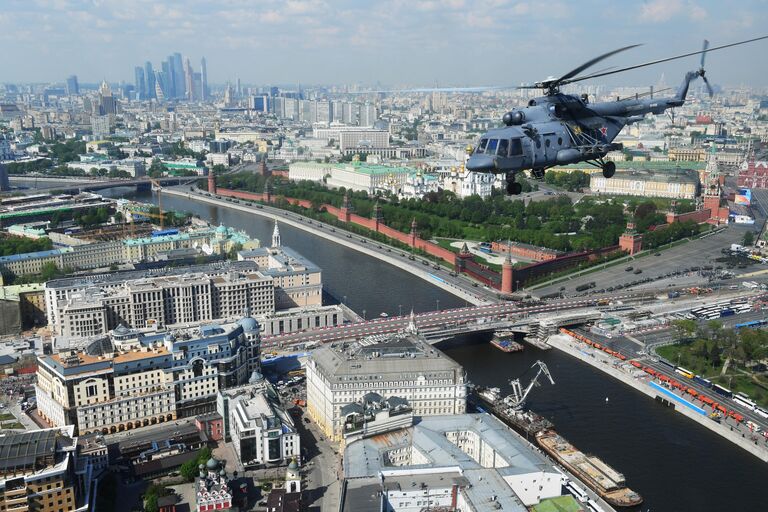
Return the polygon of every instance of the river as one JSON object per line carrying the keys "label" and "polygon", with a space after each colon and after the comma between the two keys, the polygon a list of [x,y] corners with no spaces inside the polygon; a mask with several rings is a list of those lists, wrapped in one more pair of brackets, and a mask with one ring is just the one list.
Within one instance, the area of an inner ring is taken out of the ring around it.
{"label": "river", "polygon": [[[640,393],[557,350],[543,352],[528,346],[522,353],[504,354],[488,344],[488,335],[472,335],[454,339],[440,347],[466,368],[469,379],[476,384],[496,386],[508,392],[510,379],[520,377],[525,386],[533,375],[529,368],[538,358],[547,364],[556,384],[552,386],[544,379],[529,397],[529,407],[551,420],[558,431],[583,451],[597,455],[625,475],[629,486],[645,497],[641,510],[678,512],[693,511],[765,510],[765,497],[761,485],[768,480],[768,466],[710,431],[659,405]],[[409,274],[367,256],[288,226],[280,226],[283,243],[297,250],[323,268],[324,284],[328,291],[361,314],[365,310],[369,318],[382,312],[397,314],[401,304],[404,312],[412,308],[417,312],[435,309],[438,300],[440,308],[463,306],[464,302]],[[242,229],[266,243],[270,240],[273,224],[266,219],[236,211],[165,195],[163,208],[189,211],[207,220]],[[137,200],[157,200],[147,192],[137,196],[131,193]]]}

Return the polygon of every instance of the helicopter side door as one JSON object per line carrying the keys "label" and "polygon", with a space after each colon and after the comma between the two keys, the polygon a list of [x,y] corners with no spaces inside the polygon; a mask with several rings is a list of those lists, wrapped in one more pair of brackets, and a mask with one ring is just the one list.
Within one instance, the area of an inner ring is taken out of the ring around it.
{"label": "helicopter side door", "polygon": [[558,144],[558,135],[553,132],[548,133],[544,133],[541,138],[543,143],[544,157],[547,165],[553,165],[557,163],[557,153],[562,143],[562,138],[560,138],[560,144]]}

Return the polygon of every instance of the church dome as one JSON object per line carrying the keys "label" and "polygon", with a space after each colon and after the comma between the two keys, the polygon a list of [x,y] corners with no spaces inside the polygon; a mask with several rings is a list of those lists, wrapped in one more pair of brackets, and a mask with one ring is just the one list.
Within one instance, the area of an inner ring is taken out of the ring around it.
{"label": "church dome", "polygon": [[239,319],[238,323],[243,329],[244,332],[248,333],[257,332],[260,330],[260,326],[257,320],[249,316]]}
{"label": "church dome", "polygon": [[219,467],[219,463],[215,458],[211,458],[207,461],[206,465],[207,469],[213,471],[217,470]]}
{"label": "church dome", "polygon": [[293,459],[292,459],[288,466],[288,470],[298,470],[298,464],[295,458]]}

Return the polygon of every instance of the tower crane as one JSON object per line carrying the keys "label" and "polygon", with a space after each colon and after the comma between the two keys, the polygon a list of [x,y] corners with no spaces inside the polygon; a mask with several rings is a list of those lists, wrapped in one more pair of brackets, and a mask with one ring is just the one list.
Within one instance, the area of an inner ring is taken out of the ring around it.
{"label": "tower crane", "polygon": [[538,360],[530,367],[533,368],[538,366],[538,371],[526,388],[523,390],[519,379],[510,380],[510,384],[512,387],[512,394],[507,397],[505,401],[508,405],[516,409],[520,409],[534,386],[538,385],[538,380],[543,372],[553,386],[555,383],[545,363],[539,360]]}

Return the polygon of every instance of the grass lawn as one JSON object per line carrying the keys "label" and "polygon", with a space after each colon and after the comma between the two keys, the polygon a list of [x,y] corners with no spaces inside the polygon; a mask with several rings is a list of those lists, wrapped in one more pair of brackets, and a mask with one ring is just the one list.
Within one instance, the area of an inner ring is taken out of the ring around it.
{"label": "grass lawn", "polygon": [[0,424],[0,428],[5,429],[12,429],[16,430],[20,429],[24,429],[24,427],[21,423],[17,422],[7,422],[9,423],[4,423]]}
{"label": "grass lawn", "polygon": [[434,239],[440,247],[449,250],[455,253],[459,252],[460,248],[452,247],[451,244],[457,241],[461,241],[461,239],[436,238],[435,238]]}
{"label": "grass lawn", "polygon": [[0,422],[12,420],[16,420],[15,416],[13,414],[9,413],[0,413]]}
{"label": "grass lawn", "polygon": [[768,384],[763,377],[757,376],[758,382],[754,380],[752,376],[744,374],[741,368],[729,367],[728,373],[724,376],[720,376],[722,365],[714,367],[702,359],[692,357],[686,352],[687,347],[680,345],[668,345],[657,348],[655,353],[674,364],[678,364],[687,369],[733,391],[746,393],[750,398],[763,407],[768,407]]}

